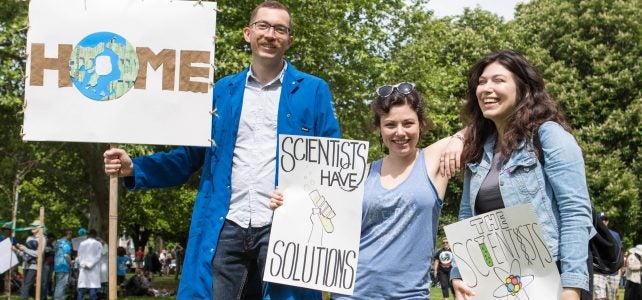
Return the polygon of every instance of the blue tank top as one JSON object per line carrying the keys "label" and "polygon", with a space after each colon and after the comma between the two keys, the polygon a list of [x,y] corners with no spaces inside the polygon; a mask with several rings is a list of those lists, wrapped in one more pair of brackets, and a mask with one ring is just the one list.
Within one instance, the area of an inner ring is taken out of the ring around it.
{"label": "blue tank top", "polygon": [[397,186],[391,189],[383,188],[380,180],[382,159],[371,163],[370,171],[365,183],[362,217],[362,225],[356,282],[353,296],[333,294],[332,299],[429,299],[430,267],[432,260],[442,202],[434,186],[427,175],[423,149],[419,153],[409,176]]}

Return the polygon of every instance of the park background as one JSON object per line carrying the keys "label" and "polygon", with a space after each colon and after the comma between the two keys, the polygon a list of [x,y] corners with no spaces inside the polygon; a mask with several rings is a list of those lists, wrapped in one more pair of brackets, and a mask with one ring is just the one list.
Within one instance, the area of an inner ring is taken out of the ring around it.
{"label": "park background", "polygon": [[[428,115],[434,125],[419,142],[424,146],[461,129],[459,109],[465,94],[467,71],[474,62],[489,52],[504,48],[513,48],[523,53],[542,73],[550,93],[566,113],[574,129],[574,134],[583,149],[590,195],[596,210],[609,214],[611,227],[620,232],[626,249],[642,241],[640,200],[642,195],[642,70],[642,0],[535,0],[517,5],[513,19],[508,20],[482,9],[466,9],[458,16],[435,17],[425,0],[365,0],[335,1],[293,0],[282,2],[291,8],[295,41],[285,57],[301,70],[326,79],[333,92],[343,138],[370,141],[370,160],[382,157],[383,151],[379,136],[373,129],[369,105],[377,86],[411,80],[425,97]],[[103,173],[102,153],[108,148],[107,144],[56,142],[21,142],[21,134],[25,72],[28,1],[4,0],[0,6],[0,222],[11,221],[13,204],[18,200],[17,227],[23,227],[38,217],[38,207],[46,207],[46,227],[59,237],[65,228],[95,228],[106,240],[108,227],[108,177]],[[184,185],[176,188],[133,192],[120,191],[119,214],[119,235],[124,231],[133,238],[136,248],[160,237],[171,243],[186,243],[193,203],[199,178],[198,172]],[[250,11],[260,0],[218,1],[215,80],[249,66],[250,49],[243,39],[241,29],[247,25]],[[450,183],[439,225],[453,223],[457,216],[462,183],[460,175]],[[120,145],[135,156],[170,149],[166,146]],[[19,233],[18,240],[25,238],[28,233]]]}

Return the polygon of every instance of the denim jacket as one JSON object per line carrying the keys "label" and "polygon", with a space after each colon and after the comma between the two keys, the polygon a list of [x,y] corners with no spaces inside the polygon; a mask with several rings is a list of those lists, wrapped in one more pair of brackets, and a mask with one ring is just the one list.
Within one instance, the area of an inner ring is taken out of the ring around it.
{"label": "denim jacket", "polygon": [[[505,207],[511,207],[527,203],[531,203],[546,243],[554,259],[561,263],[561,282],[563,287],[579,288],[589,290],[589,274],[587,269],[588,241],[595,232],[592,226],[591,206],[587,188],[584,163],[581,150],[573,136],[557,123],[548,121],[539,127],[539,137],[544,158],[544,166],[536,157],[532,143],[523,141],[511,155],[510,159],[503,164],[499,175],[500,191]],[[489,171],[497,136],[494,135],[488,138],[484,146],[484,153],[480,162],[468,163],[464,178],[464,187],[460,206],[459,221],[474,216],[475,201],[481,185]],[[451,278],[462,278],[456,263],[451,272]]]}

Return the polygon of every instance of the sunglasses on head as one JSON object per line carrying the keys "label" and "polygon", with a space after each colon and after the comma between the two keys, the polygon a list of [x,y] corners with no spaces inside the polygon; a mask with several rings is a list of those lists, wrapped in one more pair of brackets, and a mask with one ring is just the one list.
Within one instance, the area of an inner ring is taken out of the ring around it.
{"label": "sunglasses on head", "polygon": [[403,82],[396,85],[386,85],[379,87],[376,91],[379,96],[383,97],[387,97],[389,96],[393,93],[395,89],[400,93],[405,95],[409,94],[414,90],[415,84],[410,82]]}

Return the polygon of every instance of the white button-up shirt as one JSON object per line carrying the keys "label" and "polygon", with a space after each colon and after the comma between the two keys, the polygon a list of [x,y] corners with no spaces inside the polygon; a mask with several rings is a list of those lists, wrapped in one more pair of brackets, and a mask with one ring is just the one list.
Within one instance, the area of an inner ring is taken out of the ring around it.
{"label": "white button-up shirt", "polygon": [[282,78],[287,64],[284,63],[283,69],[278,76],[263,86],[254,76],[251,67],[248,73],[243,98],[242,108],[236,142],[233,155],[233,162],[231,179],[232,185],[230,207],[226,218],[244,228],[265,226],[271,224],[273,211],[269,207],[269,202],[274,189],[277,137],[277,117],[282,84]]}

